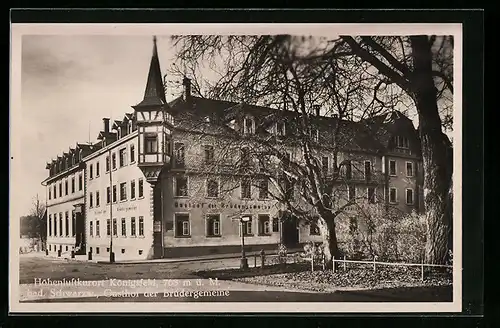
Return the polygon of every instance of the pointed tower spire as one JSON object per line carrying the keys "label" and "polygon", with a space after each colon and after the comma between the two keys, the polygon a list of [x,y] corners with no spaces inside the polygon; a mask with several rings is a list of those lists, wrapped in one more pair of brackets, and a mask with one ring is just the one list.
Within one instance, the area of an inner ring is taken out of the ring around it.
{"label": "pointed tower spire", "polygon": [[160,66],[157,47],[156,36],[153,36],[153,51],[150,64],[144,96],[143,100],[139,104],[133,107],[155,106],[162,105],[166,103],[165,93]]}

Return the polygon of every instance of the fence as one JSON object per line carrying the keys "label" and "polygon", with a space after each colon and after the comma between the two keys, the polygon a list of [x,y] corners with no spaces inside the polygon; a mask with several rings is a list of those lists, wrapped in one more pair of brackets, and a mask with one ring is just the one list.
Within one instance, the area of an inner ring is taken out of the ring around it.
{"label": "fence", "polygon": [[[326,263],[324,255],[322,253],[318,256],[304,257],[302,253],[296,253],[296,254],[284,256],[274,255],[254,255],[253,267],[257,267],[259,261],[262,268],[266,265],[291,263],[295,264],[303,262],[309,262],[311,271],[314,272],[315,268],[315,264],[319,261],[323,271],[326,270]],[[347,260],[345,255],[343,259],[337,259],[333,256],[332,260],[333,264],[332,269],[334,273],[336,269],[335,263],[343,264],[343,270],[347,270],[347,263],[360,264],[367,264],[373,266],[373,272],[376,272],[378,266],[390,266],[413,267],[420,267],[422,281],[424,280],[425,268],[440,268],[453,269],[452,265],[431,264],[423,263],[386,262],[377,261],[375,256],[372,261],[364,260]],[[271,261],[274,257],[278,261]],[[261,260],[258,260],[259,256]]]}

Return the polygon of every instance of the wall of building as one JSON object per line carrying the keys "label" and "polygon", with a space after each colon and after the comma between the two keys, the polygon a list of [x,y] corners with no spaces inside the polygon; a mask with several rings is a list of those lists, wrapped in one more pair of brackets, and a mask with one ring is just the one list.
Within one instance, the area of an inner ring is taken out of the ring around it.
{"label": "wall of building", "polygon": [[[57,254],[57,250],[61,249],[63,253],[69,252],[74,249],[76,239],[73,234],[74,230],[72,217],[72,213],[76,204],[83,203],[84,197],[84,191],[83,170],[79,169],[70,174],[66,175],[47,184],[47,219],[51,220],[51,224],[47,223],[47,247],[49,252]],[[65,221],[66,211],[68,214],[68,219],[69,223],[68,228],[68,235],[66,235],[66,219]],[[60,233],[59,216],[62,212],[62,237]],[[54,237],[54,224],[57,224],[57,235]],[[82,185],[79,184],[79,176],[82,175]],[[75,184],[73,192],[72,185],[73,178]],[[54,187],[56,187],[56,195],[54,195]],[[61,195],[58,191],[61,185]],[[66,192],[66,182],[68,187]],[[56,215],[57,219],[54,218]]]}
{"label": "wall of building", "polygon": [[[87,160],[87,169],[92,164],[94,168],[100,163],[100,174],[91,178],[87,173],[86,221],[87,252],[92,250],[93,258],[100,258],[109,259],[109,252],[111,236],[107,236],[107,223],[111,218],[116,220],[116,233],[113,237],[113,249],[116,261],[131,259],[147,259],[151,257],[152,235],[153,227],[151,195],[151,188],[137,164],[138,155],[137,150],[137,132],[122,139],[112,145],[111,150],[105,149],[101,150],[97,156]],[[107,189],[110,185],[111,200],[113,200],[113,186],[116,186],[116,201],[111,204],[107,203]],[[124,165],[120,165],[120,149],[126,149]],[[126,198],[121,200],[120,187],[125,182]],[[110,156],[110,172],[106,172],[106,156]],[[116,168],[113,170],[112,153],[116,153]],[[134,145],[134,160],[131,159],[130,145]],[[142,236],[140,234],[140,221],[141,217],[144,223]],[[96,203],[96,192],[99,192],[100,197],[99,207]],[[122,219],[125,219],[125,235],[122,234]],[[132,222],[135,218],[135,236],[132,235]],[[142,196],[140,195],[139,188],[141,181],[143,186]],[[90,206],[90,194],[93,195],[93,207]],[[97,233],[97,222],[99,222],[99,237]],[[134,184],[135,195],[133,195],[132,188]],[[111,230],[113,225],[111,220]],[[90,228],[92,223],[92,233]]]}
{"label": "wall of building", "polygon": [[[389,155],[385,157],[388,162],[387,167],[389,169],[390,161],[395,161],[396,165],[396,175],[391,175],[389,170],[387,174],[388,178],[388,187],[387,192],[390,192],[390,188],[396,188],[397,192],[397,197],[396,202],[390,202],[388,197],[389,205],[397,208],[403,212],[408,213],[414,210],[418,211],[420,206],[420,197],[418,197],[419,189],[417,183],[417,174],[421,174],[419,172],[418,162],[416,158],[408,156],[401,156]],[[413,204],[408,204],[406,201],[406,192],[407,188],[413,190]],[[413,166],[413,175],[408,177],[406,167],[407,163],[411,163]]]}

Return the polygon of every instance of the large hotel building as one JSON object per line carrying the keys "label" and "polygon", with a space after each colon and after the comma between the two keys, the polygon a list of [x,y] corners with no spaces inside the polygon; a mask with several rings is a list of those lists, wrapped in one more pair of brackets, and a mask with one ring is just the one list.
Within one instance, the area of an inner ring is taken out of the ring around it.
{"label": "large hotel building", "polygon": [[[120,120],[103,119],[103,126],[95,144],[78,143],[48,163],[49,177],[43,181],[47,192],[47,248],[50,254],[92,254],[93,259],[108,258],[113,251],[116,261],[205,255],[240,251],[242,232],[245,236],[245,243],[250,250],[275,249],[278,242],[293,247],[310,240],[322,241],[316,226],[301,224],[294,219],[281,220],[282,208],[269,196],[267,183],[254,186],[234,165],[229,151],[231,134],[255,135],[262,133],[274,134],[285,139],[290,129],[286,120],[280,120],[273,109],[197,97],[191,94],[190,80],[185,77],[183,95],[170,102],[166,102],[165,93],[155,40],[143,100]],[[348,124],[352,133],[351,144],[347,146],[344,157],[355,152],[359,170],[348,171],[347,196],[366,194],[369,202],[377,195],[377,201],[405,212],[422,210],[422,168],[417,134],[411,121],[399,112],[395,111],[372,119]],[[324,146],[331,135],[328,124],[336,124],[337,117],[321,117],[326,124],[318,130],[317,143]],[[332,155],[326,146],[322,151],[321,162],[326,173],[332,169]],[[243,215],[251,219],[242,224],[239,219]],[[371,135],[374,127],[385,132]],[[221,164],[216,158],[224,158]]]}

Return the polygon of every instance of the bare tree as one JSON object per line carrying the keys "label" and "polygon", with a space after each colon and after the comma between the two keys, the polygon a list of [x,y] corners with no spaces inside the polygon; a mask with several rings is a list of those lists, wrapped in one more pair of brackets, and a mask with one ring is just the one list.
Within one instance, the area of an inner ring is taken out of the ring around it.
{"label": "bare tree", "polygon": [[452,237],[452,203],[453,197],[452,182],[453,164],[452,145],[447,135],[443,131],[443,124],[448,127],[453,120],[449,113],[440,113],[440,102],[446,102],[445,96],[453,94],[452,55],[453,38],[420,35],[402,38],[388,37],[359,37],[343,36],[342,38],[354,55],[371,65],[391,83],[395,84],[413,99],[419,120],[419,131],[423,161],[424,173],[424,200],[427,219],[427,231],[426,260],[431,263],[445,263],[451,247]]}
{"label": "bare tree", "polygon": [[[362,123],[353,123],[354,118],[360,120],[374,115],[376,108],[364,96],[376,81],[353,61],[338,62],[346,53],[332,51],[332,56],[327,58],[322,55],[324,47],[332,47],[331,41],[311,37],[301,38],[285,35],[271,36],[197,36],[174,37],[178,57],[184,66],[197,67],[205,63],[215,69],[220,63],[223,67],[219,77],[213,84],[205,83],[205,94],[211,98],[229,100],[239,103],[215,119],[231,127],[228,133],[231,137],[223,149],[237,149],[241,156],[224,156],[224,158],[239,158],[239,162],[230,164],[236,168],[238,178],[249,179],[258,189],[263,189],[282,206],[283,212],[309,222],[317,220],[323,239],[323,246],[327,261],[331,264],[332,257],[339,254],[334,220],[360,198],[353,195],[352,182],[357,179],[363,181],[361,167],[354,162],[366,158],[366,153],[375,150],[359,140],[360,136],[370,136],[371,130]],[[380,183],[380,177],[374,169],[370,183]],[[258,113],[254,120],[245,121],[247,113]],[[330,163],[325,167],[324,154],[329,154]],[[256,163],[249,163],[245,158],[257,158]],[[196,128],[200,129],[204,125],[196,121]],[[198,95],[203,96],[201,88],[197,87]],[[205,137],[206,133],[201,131],[200,136]]]}
{"label": "bare tree", "polygon": [[21,237],[24,236],[35,239],[42,244],[42,247],[44,247],[46,239],[46,228],[45,205],[39,199],[37,194],[33,201],[31,210],[29,215],[20,217],[20,229]]}

